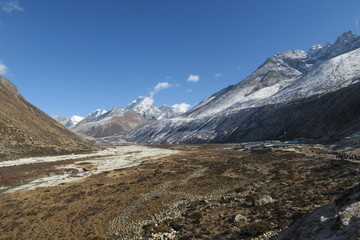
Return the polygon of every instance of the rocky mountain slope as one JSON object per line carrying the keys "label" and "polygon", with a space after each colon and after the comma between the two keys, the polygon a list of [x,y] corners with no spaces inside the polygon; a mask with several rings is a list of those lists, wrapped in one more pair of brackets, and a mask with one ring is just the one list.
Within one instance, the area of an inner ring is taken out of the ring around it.
{"label": "rocky mountain slope", "polygon": [[359,88],[360,72],[360,66],[358,62],[360,58],[360,37],[350,31],[339,36],[335,43],[324,46],[315,45],[307,52],[299,50],[280,53],[268,59],[251,75],[237,84],[226,88],[216,93],[203,101],[192,110],[178,117],[160,121],[130,132],[124,138],[129,141],[152,143],[193,143],[216,142],[233,142],[272,139],[288,140],[298,137],[313,138],[327,140],[335,140],[351,132],[359,130],[359,106],[356,92]]}
{"label": "rocky mountain slope", "polygon": [[155,104],[152,98],[139,96],[136,100],[133,101],[123,110],[116,107],[109,111],[98,109],[91,113],[85,118],[74,116],[70,118],[63,115],[60,115],[54,118],[57,121],[67,127],[72,131],[82,136],[87,137],[99,138],[117,136],[135,128],[157,120],[171,118],[184,113],[183,108],[176,107],[172,107],[165,105],[158,107]]}
{"label": "rocky mountain slope", "polygon": [[116,107],[111,110],[102,114],[98,111],[96,111],[87,116],[86,118],[74,126],[69,129],[74,132],[78,134],[92,137],[97,138],[107,137],[109,136],[118,135],[130,130],[138,126],[143,125],[149,122],[148,120],[143,117],[139,114],[132,110],[122,110]]}
{"label": "rocky mountain slope", "polygon": [[25,156],[51,154],[58,154],[68,152],[72,152],[90,150],[93,148],[91,144],[72,133],[43,112],[26,101],[20,94],[17,88],[8,80],[0,76],[0,140],[0,161],[5,159]]}

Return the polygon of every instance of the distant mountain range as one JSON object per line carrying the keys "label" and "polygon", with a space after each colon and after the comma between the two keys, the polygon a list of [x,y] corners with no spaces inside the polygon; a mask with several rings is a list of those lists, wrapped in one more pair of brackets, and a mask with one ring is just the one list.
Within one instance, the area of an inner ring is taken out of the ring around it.
{"label": "distant mountain range", "polygon": [[127,133],[124,139],[134,142],[174,144],[172,143],[217,143],[251,141],[271,139],[288,140],[299,137],[320,139],[324,141],[332,141],[350,134],[355,131],[360,131],[360,66],[360,37],[351,32],[346,32],[337,38],[335,43],[323,46],[315,45],[307,52],[299,50],[280,53],[268,59],[253,73],[248,77],[236,84],[223,89],[204,100],[190,111],[178,117],[156,121]]}
{"label": "distant mountain range", "polygon": [[110,138],[112,142],[123,141],[157,144],[192,143],[220,143],[265,140],[291,140],[297,138],[309,138],[332,142],[360,131],[360,68],[360,37],[351,32],[345,32],[333,43],[329,43],[324,46],[318,44],[311,47],[307,52],[302,50],[294,50],[277,54],[269,58],[252,74],[238,83],[221,90],[204,100],[188,112],[184,112],[183,108],[166,106],[156,107],[152,98],[140,97],[133,101],[123,110],[116,107],[109,111],[98,109],[83,119],[77,116],[70,117],[59,116],[55,119],[73,131],[83,136],[99,138],[114,136],[119,138]]}
{"label": "distant mountain range", "polygon": [[88,115],[85,118],[77,116],[67,117],[63,115],[56,116],[54,119],[74,132],[85,137],[100,138],[119,135],[124,133],[134,128],[145,125],[153,121],[170,118],[178,116],[184,112],[182,108],[176,106],[172,107],[164,105],[158,108],[155,104],[152,98],[140,96],[129,104],[125,109],[120,109],[116,107],[109,111],[98,109]]}

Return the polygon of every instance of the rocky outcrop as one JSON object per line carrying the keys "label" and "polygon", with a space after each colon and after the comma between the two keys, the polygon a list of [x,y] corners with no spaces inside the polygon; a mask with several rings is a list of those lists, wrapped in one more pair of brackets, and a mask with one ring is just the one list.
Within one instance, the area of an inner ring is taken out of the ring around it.
{"label": "rocky outcrop", "polygon": [[332,203],[329,204],[307,214],[298,220],[287,229],[282,232],[277,236],[273,238],[274,240],[287,239],[296,239],[300,240],[317,239],[326,239],[339,240],[358,239],[360,235],[360,183],[351,187]]}

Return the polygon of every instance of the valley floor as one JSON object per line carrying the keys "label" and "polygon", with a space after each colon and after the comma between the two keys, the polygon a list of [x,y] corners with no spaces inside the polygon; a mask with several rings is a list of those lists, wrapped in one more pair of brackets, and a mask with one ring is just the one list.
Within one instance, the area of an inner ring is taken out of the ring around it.
{"label": "valley floor", "polygon": [[93,154],[40,158],[34,159],[30,158],[0,163],[0,239],[249,239],[264,234],[268,237],[285,228],[306,212],[315,209],[332,201],[349,186],[360,181],[360,164],[356,161],[342,160],[321,145],[312,146],[298,145],[270,149],[256,148],[246,149],[237,145],[222,145],[129,146],[112,147]]}

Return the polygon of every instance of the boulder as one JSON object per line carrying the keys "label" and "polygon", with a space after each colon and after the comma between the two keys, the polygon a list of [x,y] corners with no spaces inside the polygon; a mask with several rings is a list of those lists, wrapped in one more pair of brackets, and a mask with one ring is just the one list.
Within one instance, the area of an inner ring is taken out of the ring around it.
{"label": "boulder", "polygon": [[236,223],[241,222],[246,220],[246,217],[241,214],[237,214],[234,218],[233,222],[234,221]]}
{"label": "boulder", "polygon": [[253,198],[253,205],[256,206],[261,206],[269,203],[273,203],[275,201],[271,196],[267,195],[260,195]]}

